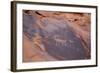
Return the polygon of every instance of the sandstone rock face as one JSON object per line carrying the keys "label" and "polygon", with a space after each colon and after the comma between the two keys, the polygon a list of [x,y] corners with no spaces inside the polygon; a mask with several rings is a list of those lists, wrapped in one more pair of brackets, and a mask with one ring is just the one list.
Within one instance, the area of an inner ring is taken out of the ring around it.
{"label": "sandstone rock face", "polygon": [[88,13],[76,13],[58,12],[42,11],[24,10],[23,11],[23,40],[24,38],[23,43],[23,62],[45,61],[49,61],[66,60],[73,60],[90,59],[91,57],[91,47],[90,41],[91,43],[90,36],[90,16],[92,16]]}

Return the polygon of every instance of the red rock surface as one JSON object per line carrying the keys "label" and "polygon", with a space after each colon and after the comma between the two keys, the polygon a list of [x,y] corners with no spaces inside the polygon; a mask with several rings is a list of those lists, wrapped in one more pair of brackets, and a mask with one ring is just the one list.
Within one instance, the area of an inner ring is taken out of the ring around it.
{"label": "red rock surface", "polygon": [[[73,31],[74,31],[75,36],[81,41],[83,48],[83,49],[85,52],[85,57],[81,59],[90,59],[91,57],[90,53],[91,49],[90,44],[91,46],[90,42],[91,42],[90,38],[90,34],[91,30],[90,32],[91,20],[90,22],[91,18],[91,14],[87,13],[78,13],[62,12],[57,12],[41,11],[37,11],[25,10],[24,9],[23,14],[28,15],[33,17],[33,19],[31,18],[32,20],[31,21],[27,19],[26,18],[27,22],[23,21],[28,27],[29,30],[30,28],[32,31],[31,33],[30,30],[27,31],[25,27],[25,31],[23,35],[24,35],[23,38],[23,62],[27,62],[42,61],[52,61],[59,60],[63,57],[59,55],[58,56],[54,56],[47,52],[47,49],[49,49],[45,47],[42,41],[43,41],[43,39],[39,33],[34,33],[38,28],[45,29],[45,25],[41,22],[48,19],[49,21],[47,22],[51,23],[49,22],[51,17],[51,21],[53,18],[53,22],[57,23],[57,21],[63,21],[67,22],[67,25],[72,28],[69,28]],[[74,59],[76,58],[72,59],[70,60],[75,60],[78,58]],[[47,44],[47,42],[49,41],[45,40]],[[30,25],[31,27],[31,28],[29,27]],[[46,38],[48,37],[46,36],[45,36]],[[79,49],[79,50],[83,51],[80,49]],[[67,53],[66,50],[65,53]],[[80,54],[82,53],[80,52],[79,52]],[[72,48],[67,48],[70,49]],[[67,60],[66,58],[65,60]],[[36,30],[33,30],[34,29]],[[31,34],[31,37],[30,35]]]}

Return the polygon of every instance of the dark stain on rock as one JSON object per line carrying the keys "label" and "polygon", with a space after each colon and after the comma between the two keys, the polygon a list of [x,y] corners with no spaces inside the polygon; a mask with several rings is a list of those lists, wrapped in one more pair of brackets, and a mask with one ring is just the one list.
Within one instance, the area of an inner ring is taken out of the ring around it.
{"label": "dark stain on rock", "polygon": [[[47,52],[51,55],[55,57],[59,57],[59,59],[64,60],[70,60],[81,59],[85,59],[86,57],[86,55],[84,47],[81,42],[80,39],[75,36],[75,34],[67,24],[66,22],[62,20],[60,21],[58,21],[52,18],[48,18],[50,19],[45,19],[43,22],[44,26],[45,24],[46,26],[45,28],[41,30],[42,32],[40,35],[48,36],[48,38],[47,37],[48,41],[44,41],[43,42],[43,43],[46,48]],[[45,38],[44,36],[43,40],[45,40],[45,39]]]}
{"label": "dark stain on rock", "polygon": [[25,35],[26,33],[26,35],[29,39],[33,39],[31,38],[35,35],[33,34],[36,33],[36,28],[32,26],[36,25],[36,18],[37,20],[36,16],[26,15],[28,14],[23,14],[23,31]]}

